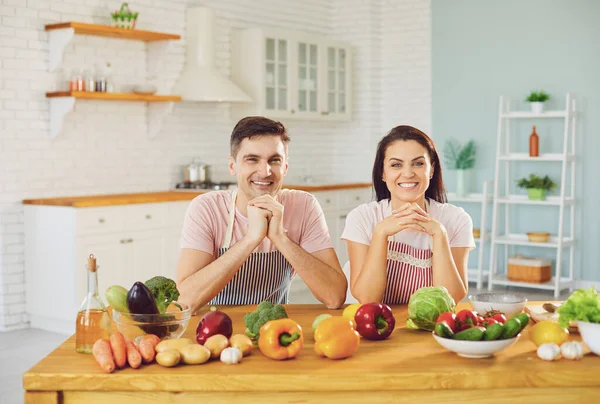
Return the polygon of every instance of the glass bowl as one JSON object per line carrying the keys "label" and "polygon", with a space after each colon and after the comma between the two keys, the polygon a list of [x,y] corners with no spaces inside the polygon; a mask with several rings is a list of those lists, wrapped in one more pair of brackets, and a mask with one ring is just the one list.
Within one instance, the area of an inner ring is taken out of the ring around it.
{"label": "glass bowl", "polygon": [[520,338],[521,334],[509,339],[486,341],[478,341],[458,340],[447,338],[443,338],[437,335],[433,332],[432,334],[437,342],[443,347],[458,354],[460,356],[468,358],[485,358],[490,357],[512,345]]}
{"label": "glass bowl", "polygon": [[161,340],[168,339],[179,338],[186,331],[192,314],[189,305],[177,303],[181,306],[181,310],[174,304],[169,305],[165,314],[143,314],[123,313],[113,309],[112,312],[112,318],[116,325],[118,330],[123,334],[125,338],[133,341],[147,334],[156,334]]}
{"label": "glass bowl", "polygon": [[482,315],[491,310],[497,310],[505,314],[508,320],[512,316],[521,312],[527,302],[527,298],[523,297],[523,296],[511,293],[491,292],[493,293],[482,293],[469,296],[469,300],[474,310]]}

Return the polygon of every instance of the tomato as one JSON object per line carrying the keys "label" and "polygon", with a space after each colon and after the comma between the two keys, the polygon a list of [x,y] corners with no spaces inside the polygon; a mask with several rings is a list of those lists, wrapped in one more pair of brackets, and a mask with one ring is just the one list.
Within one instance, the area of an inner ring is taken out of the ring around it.
{"label": "tomato", "polygon": [[453,332],[456,332],[456,314],[451,312],[446,312],[439,315],[436,321],[436,323],[442,322],[442,321],[446,322],[448,326],[452,329]]}
{"label": "tomato", "polygon": [[485,313],[484,317],[487,318],[492,318],[496,320],[498,322],[504,324],[507,320],[505,314],[497,310],[490,310]]}
{"label": "tomato", "polygon": [[469,328],[478,324],[478,315],[476,311],[464,309],[457,313],[456,317],[457,325],[457,330],[463,330]]}
{"label": "tomato", "polygon": [[482,325],[485,319],[483,319],[485,318],[479,315],[477,315],[477,325]]}
{"label": "tomato", "polygon": [[480,324],[486,328],[491,325],[499,322],[495,319],[491,317],[487,318],[484,318],[484,320],[482,324]]}

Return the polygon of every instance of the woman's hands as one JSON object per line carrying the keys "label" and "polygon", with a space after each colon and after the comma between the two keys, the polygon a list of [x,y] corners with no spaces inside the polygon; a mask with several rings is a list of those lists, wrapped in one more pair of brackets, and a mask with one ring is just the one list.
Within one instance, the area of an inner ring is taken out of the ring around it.
{"label": "woman's hands", "polygon": [[416,203],[405,203],[398,208],[392,211],[392,215],[385,219],[377,225],[375,231],[387,237],[395,234],[401,231],[410,230],[423,232],[433,237],[440,235],[445,233],[445,229],[441,223],[434,219]]}

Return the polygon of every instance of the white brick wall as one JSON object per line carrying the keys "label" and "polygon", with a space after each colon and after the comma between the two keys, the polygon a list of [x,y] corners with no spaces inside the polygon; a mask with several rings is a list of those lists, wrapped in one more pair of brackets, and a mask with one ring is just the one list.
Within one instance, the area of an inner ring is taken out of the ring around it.
{"label": "white brick wall", "polygon": [[[197,156],[212,166],[212,176],[218,179],[227,179],[226,162],[229,135],[233,126],[227,104],[199,103],[178,103],[155,139],[147,139],[145,104],[140,103],[77,101],[74,112],[65,119],[62,133],[53,141],[48,138],[49,127],[48,104],[44,92],[58,87],[59,80],[76,68],[91,67],[98,63],[110,62],[116,88],[149,80],[145,44],[137,42],[77,35],[67,49],[59,71],[48,73],[48,37],[43,28],[45,24],[63,21],[108,23],[108,11],[119,7],[121,0],[0,0],[0,331],[27,326],[24,286],[23,199],[55,196],[166,190],[181,179],[181,167]],[[430,128],[431,93],[430,62],[430,3],[423,0],[304,0],[258,0],[251,2],[244,0],[135,0],[130,6],[140,13],[138,28],[184,34],[184,11],[187,6],[206,5],[216,10],[217,65],[227,75],[229,71],[230,29],[255,25],[283,27],[323,34],[354,44],[354,120],[348,123],[293,122],[288,127],[292,139],[289,178],[300,177],[308,172],[319,180],[368,181],[376,141],[395,124],[408,121],[426,130]],[[185,42],[173,41],[163,72],[152,82],[166,93],[172,87],[183,65]]]}

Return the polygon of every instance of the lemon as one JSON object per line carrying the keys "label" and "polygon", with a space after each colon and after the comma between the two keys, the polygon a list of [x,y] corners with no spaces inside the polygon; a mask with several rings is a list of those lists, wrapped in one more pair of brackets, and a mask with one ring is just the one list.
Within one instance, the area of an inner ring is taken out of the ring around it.
{"label": "lemon", "polygon": [[564,342],[568,339],[569,333],[567,329],[563,328],[555,321],[544,320],[537,323],[532,327],[530,328],[529,333],[530,340],[537,346],[547,343],[554,343],[560,346]]}
{"label": "lemon", "polygon": [[343,314],[342,316],[347,319],[353,322],[353,327],[357,326],[356,325],[355,318],[356,313],[361,306],[361,304],[357,303],[359,304],[351,304],[344,309]]}

